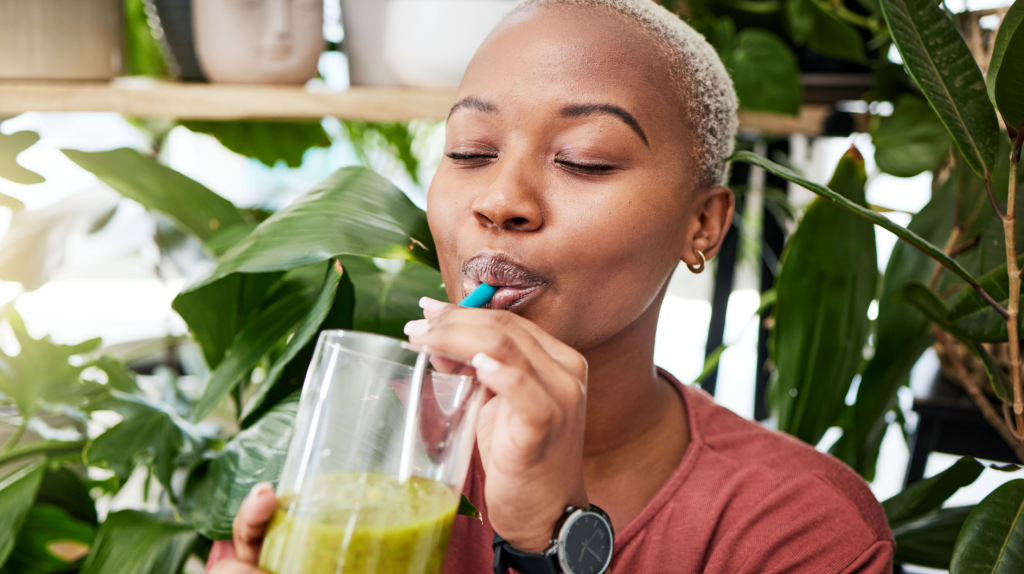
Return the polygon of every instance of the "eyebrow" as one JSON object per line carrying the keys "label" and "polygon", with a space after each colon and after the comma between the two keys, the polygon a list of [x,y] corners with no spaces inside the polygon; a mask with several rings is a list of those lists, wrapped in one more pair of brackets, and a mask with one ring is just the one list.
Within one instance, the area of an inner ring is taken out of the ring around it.
{"label": "eyebrow", "polygon": [[497,108],[489,102],[480,98],[474,97],[467,97],[454,104],[449,113],[448,117],[450,118],[455,111],[462,108],[473,109],[485,112],[496,112]]}
{"label": "eyebrow", "polygon": [[[636,133],[648,148],[650,144],[645,133],[634,116],[621,107],[611,104],[571,104],[563,107],[560,111],[560,115],[565,118],[576,118],[599,114],[605,114],[612,115],[620,119]],[[467,97],[454,104],[449,113],[448,118],[456,111],[463,108],[492,113],[497,111],[496,106],[485,100],[475,97]]]}
{"label": "eyebrow", "polygon": [[560,115],[565,118],[575,118],[598,114],[609,114],[617,117],[636,132],[646,146],[649,147],[649,142],[643,130],[634,116],[624,109],[618,106],[610,104],[571,104],[561,108]]}

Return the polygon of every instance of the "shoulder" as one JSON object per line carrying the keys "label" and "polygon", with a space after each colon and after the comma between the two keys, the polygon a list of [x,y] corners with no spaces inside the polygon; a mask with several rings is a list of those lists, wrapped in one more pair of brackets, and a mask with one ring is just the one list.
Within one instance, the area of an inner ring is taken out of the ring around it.
{"label": "shoulder", "polygon": [[[657,548],[687,540],[688,554],[700,554],[700,572],[871,572],[889,572],[895,546],[884,513],[865,482],[841,462],[791,437],[746,420],[715,404],[707,394],[695,388],[682,387],[690,422],[692,443],[675,476],[670,480],[659,509],[646,516],[647,523],[636,529],[623,549],[624,553],[638,558]],[[635,553],[625,547],[635,545]]]}

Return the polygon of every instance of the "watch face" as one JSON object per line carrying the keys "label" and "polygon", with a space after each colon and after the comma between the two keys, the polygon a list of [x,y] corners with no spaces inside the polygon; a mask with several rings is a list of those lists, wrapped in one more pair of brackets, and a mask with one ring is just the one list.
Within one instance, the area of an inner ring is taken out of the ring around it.
{"label": "watch face", "polygon": [[590,512],[584,512],[570,518],[562,530],[559,548],[560,561],[567,574],[602,574],[610,563],[613,547],[613,532],[609,523],[600,515]]}

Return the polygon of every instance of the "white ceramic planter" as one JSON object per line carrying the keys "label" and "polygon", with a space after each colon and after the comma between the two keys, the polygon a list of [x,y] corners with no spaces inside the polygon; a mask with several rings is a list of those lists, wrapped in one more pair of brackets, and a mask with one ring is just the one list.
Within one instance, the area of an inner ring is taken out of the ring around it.
{"label": "white ceramic planter", "polygon": [[384,46],[383,35],[386,4],[384,0],[341,0],[341,15],[344,32],[345,51],[348,59],[350,85],[363,86],[397,86],[397,81],[385,64],[383,57]]}
{"label": "white ceramic planter", "polygon": [[495,26],[516,4],[516,0],[388,0],[385,7],[383,60],[396,79],[403,85],[431,87],[454,87],[458,85],[469,62],[479,46]]}
{"label": "white ceramic planter", "polygon": [[0,0],[0,79],[92,80],[107,79],[120,75],[123,67],[123,0]]}
{"label": "white ceramic planter", "polygon": [[323,0],[193,0],[193,22],[197,59],[205,77],[211,82],[230,83],[286,84],[301,84],[316,76],[319,58],[325,46],[323,35]]}

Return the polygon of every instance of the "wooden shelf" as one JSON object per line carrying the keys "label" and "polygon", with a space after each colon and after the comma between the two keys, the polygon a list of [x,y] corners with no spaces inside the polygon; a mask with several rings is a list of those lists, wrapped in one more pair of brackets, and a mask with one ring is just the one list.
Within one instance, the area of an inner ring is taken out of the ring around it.
{"label": "wooden shelf", "polygon": [[[0,81],[0,116],[11,116],[26,112],[111,112],[134,117],[206,120],[257,119],[316,119],[328,116],[369,121],[403,121],[420,118],[445,119],[455,98],[455,89],[368,87],[354,87],[344,91],[310,90],[300,86],[280,86],[177,83],[156,81],[143,78],[130,78],[106,82]],[[825,105],[806,104],[798,116],[740,111],[740,131],[780,135],[791,133],[819,135],[831,108]]]}

